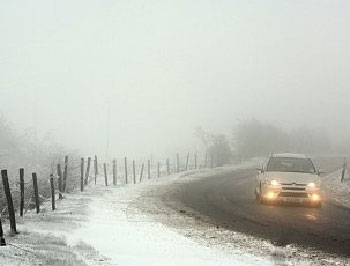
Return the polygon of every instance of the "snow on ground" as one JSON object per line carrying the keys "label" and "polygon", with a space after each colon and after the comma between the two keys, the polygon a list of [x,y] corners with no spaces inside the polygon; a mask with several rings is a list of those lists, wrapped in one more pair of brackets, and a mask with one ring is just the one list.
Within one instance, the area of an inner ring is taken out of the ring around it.
{"label": "snow on ground", "polygon": [[36,214],[34,210],[27,212],[23,218],[17,217],[17,230],[21,233],[15,236],[10,236],[8,221],[2,221],[8,246],[0,248],[0,265],[76,265],[179,265],[255,265],[263,263],[265,266],[264,260],[242,253],[230,254],[201,245],[143,214],[131,204],[141,200],[141,192],[146,191],[155,184],[164,184],[180,177],[174,175],[166,178],[147,180],[143,184],[120,186],[116,187],[91,184],[84,192],[77,192],[64,195],[64,199],[56,202],[56,211],[50,211],[51,203],[47,202],[42,205],[40,214]]}
{"label": "snow on ground", "polygon": [[328,175],[322,178],[321,183],[322,187],[324,191],[326,200],[334,204],[350,209],[350,179],[349,170],[346,171],[344,180],[343,184],[341,181],[342,169],[338,169],[340,170],[335,171]]}
{"label": "snow on ground", "polygon": [[108,265],[108,259],[95,250],[94,248],[82,242],[77,242],[73,245],[68,245],[65,237],[81,226],[82,221],[87,221],[88,217],[86,209],[90,201],[89,196],[83,193],[73,193],[65,196],[63,200],[57,202],[57,209],[51,212],[51,203],[48,202],[41,206],[41,210],[40,214],[36,214],[34,210],[25,214],[24,217],[16,217],[18,235],[12,236],[9,232],[9,225],[7,220],[3,221],[4,236],[7,243],[7,247],[0,247],[0,266],[18,265],[22,266],[49,265],[72,265],[76,266],[97,265]]}
{"label": "snow on ground", "polygon": [[[315,262],[308,252],[304,252],[294,246],[276,247],[268,242],[225,229],[213,227],[204,220],[189,212],[185,215],[164,204],[158,197],[163,193],[171,190],[174,184],[190,181],[217,173],[234,169],[251,167],[260,164],[260,159],[238,166],[231,166],[209,170],[190,171],[182,174],[148,180],[136,185],[131,184],[117,187],[106,187],[102,185],[103,179],[99,185],[90,184],[85,191],[65,195],[65,199],[57,202],[57,210],[51,212],[49,202],[42,207],[42,214],[29,213],[22,219],[18,219],[18,228],[22,234],[12,238],[6,235],[7,242],[18,246],[8,246],[0,249],[0,265],[153,265],[243,265],[347,265],[337,258],[329,256]],[[331,184],[337,178],[337,172],[325,178],[325,182]],[[9,227],[6,222],[4,228]]]}
{"label": "snow on ground", "polygon": [[214,169],[210,171],[191,173],[185,173],[181,176],[177,178],[154,180],[143,187],[144,185],[138,186],[132,194],[140,195],[128,203],[129,212],[134,211],[138,214],[143,214],[152,221],[159,222],[174,230],[181,235],[194,240],[197,243],[215,250],[220,250],[227,254],[246,254],[257,259],[261,258],[263,261],[262,265],[348,265],[349,261],[343,259],[331,254],[326,254],[320,251],[312,249],[307,249],[294,245],[288,245],[284,247],[277,247],[267,241],[223,228],[219,228],[211,223],[211,219],[199,214],[178,202],[172,201],[172,197],[164,196],[172,193],[181,187],[183,183],[190,182],[197,179],[204,178],[209,178],[214,174],[239,168],[243,168],[255,166],[257,164],[253,163],[245,166],[233,166]]}
{"label": "snow on ground", "polygon": [[74,244],[77,241],[82,241],[94,247],[110,259],[112,265],[200,265],[241,265],[256,265],[267,264],[264,260],[255,258],[246,254],[226,254],[221,251],[202,246],[190,239],[180,235],[174,231],[159,223],[152,222],[146,217],[141,214],[137,214],[132,210],[128,210],[128,201],[127,199],[130,195],[130,189],[121,189],[117,193],[106,193],[103,198],[94,199],[90,206],[91,210],[90,221],[81,229],[77,231],[68,239],[68,243]]}
{"label": "snow on ground", "polygon": [[[187,265],[192,266],[199,265],[203,266],[208,265],[269,265],[270,261],[263,258],[258,258],[243,252],[226,252],[203,245],[181,234],[161,223],[157,222],[147,215],[142,213],[134,204],[148,199],[143,199],[141,193],[147,190],[151,187],[171,182],[179,178],[180,175],[159,179],[147,180],[145,183],[134,186],[126,186],[115,188],[108,188],[102,197],[94,197],[89,207],[89,220],[82,227],[67,238],[69,244],[73,245],[78,241],[82,241],[94,247],[104,255],[111,259],[111,265]],[[104,186],[99,186],[98,190],[106,190]],[[96,187],[92,186],[88,190],[96,190]]]}
{"label": "snow on ground", "polygon": [[89,191],[103,190],[103,197],[93,198],[89,208],[89,219],[83,226],[68,237],[68,244],[73,245],[78,241],[82,241],[93,247],[102,254],[110,259],[112,265],[207,265],[347,265],[343,260],[327,254],[319,256],[318,250],[311,254],[309,250],[289,245],[285,247],[277,247],[266,241],[222,228],[218,228],[189,212],[185,214],[181,213],[171,206],[164,204],[159,196],[163,193],[171,192],[172,184],[187,182],[200,178],[205,178],[213,174],[235,169],[256,166],[256,161],[245,165],[224,167],[211,170],[189,172],[165,178],[146,180],[143,184],[122,186],[116,188],[90,187]]}

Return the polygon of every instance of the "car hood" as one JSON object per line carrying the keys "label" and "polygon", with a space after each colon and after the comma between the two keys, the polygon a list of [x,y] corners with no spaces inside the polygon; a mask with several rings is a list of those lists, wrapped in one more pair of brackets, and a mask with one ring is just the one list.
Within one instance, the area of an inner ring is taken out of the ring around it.
{"label": "car hood", "polygon": [[319,176],[316,174],[307,173],[293,172],[267,172],[266,171],[265,176],[270,179],[273,179],[280,183],[286,183],[290,184],[292,183],[301,184],[305,184],[313,182],[315,182],[315,183],[319,181]]}

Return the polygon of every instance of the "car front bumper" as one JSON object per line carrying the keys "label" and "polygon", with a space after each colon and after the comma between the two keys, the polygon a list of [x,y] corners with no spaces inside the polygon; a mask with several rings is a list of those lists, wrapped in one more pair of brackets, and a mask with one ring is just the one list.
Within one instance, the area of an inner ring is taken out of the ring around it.
{"label": "car front bumper", "polygon": [[297,187],[285,187],[280,185],[276,186],[270,185],[265,185],[263,188],[262,194],[261,196],[263,200],[271,202],[275,202],[298,203],[302,203],[317,204],[321,202],[320,187],[315,187],[311,188],[306,185],[301,185]]}

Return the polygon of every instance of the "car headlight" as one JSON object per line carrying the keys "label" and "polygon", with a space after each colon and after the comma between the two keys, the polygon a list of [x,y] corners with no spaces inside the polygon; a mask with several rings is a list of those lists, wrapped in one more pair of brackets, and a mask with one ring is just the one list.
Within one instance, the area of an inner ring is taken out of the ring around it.
{"label": "car headlight", "polygon": [[316,186],[316,184],[312,182],[313,183],[309,183],[308,186],[308,187],[313,188],[317,187]]}
{"label": "car headlight", "polygon": [[272,179],[274,180],[270,180],[270,184],[274,186],[280,185],[279,184],[276,180]]}
{"label": "car headlight", "polygon": [[311,199],[314,201],[320,201],[321,200],[320,195],[316,194],[312,194]]}

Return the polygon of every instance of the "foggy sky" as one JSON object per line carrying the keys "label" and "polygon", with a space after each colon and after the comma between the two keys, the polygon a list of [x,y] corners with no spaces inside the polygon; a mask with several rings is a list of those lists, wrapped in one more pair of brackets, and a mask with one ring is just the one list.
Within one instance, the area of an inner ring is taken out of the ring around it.
{"label": "foggy sky", "polygon": [[332,137],[343,138],[350,136],[349,118],[350,114],[350,55],[350,2],[346,0],[282,1],[228,1],[150,1],[84,0],[36,1],[2,0],[0,7],[0,110],[19,132],[30,129],[40,137],[49,132],[55,141],[79,149],[85,153],[105,153],[109,135],[110,156],[129,154],[161,154],[197,148],[194,138],[194,127],[199,125],[211,131],[229,134],[237,121],[252,118],[268,121],[287,128],[302,125],[318,128],[326,128]]}

